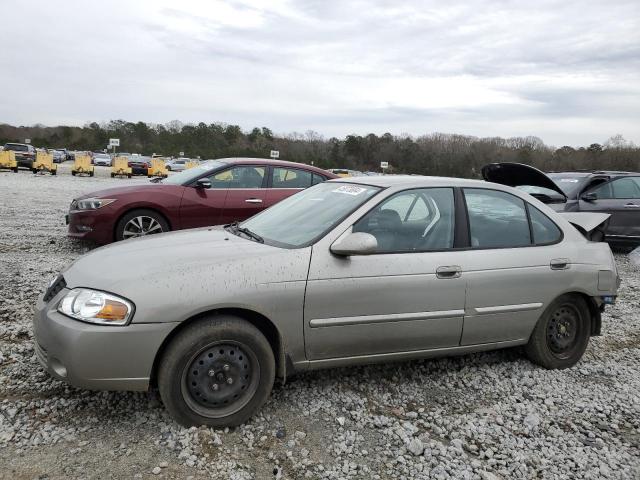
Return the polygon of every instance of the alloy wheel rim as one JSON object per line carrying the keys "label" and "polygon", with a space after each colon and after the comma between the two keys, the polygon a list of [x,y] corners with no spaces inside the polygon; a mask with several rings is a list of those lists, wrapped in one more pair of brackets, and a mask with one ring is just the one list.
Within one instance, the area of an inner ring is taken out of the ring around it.
{"label": "alloy wheel rim", "polygon": [[260,370],[257,358],[251,349],[238,342],[232,341],[221,341],[207,345],[192,356],[183,372],[181,384],[183,398],[190,408],[200,415],[210,418],[226,417],[235,413],[244,407],[253,397],[258,387],[260,375]]}
{"label": "alloy wheel rim", "polygon": [[149,216],[137,216],[128,221],[125,226],[123,232],[123,237],[124,239],[148,235],[153,234],[162,233],[163,231],[162,227],[158,221],[154,218]]}

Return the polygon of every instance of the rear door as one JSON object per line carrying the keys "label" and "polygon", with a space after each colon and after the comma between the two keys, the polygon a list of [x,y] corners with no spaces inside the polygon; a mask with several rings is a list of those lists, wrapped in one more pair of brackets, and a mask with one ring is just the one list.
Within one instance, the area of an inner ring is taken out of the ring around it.
{"label": "rear door", "polygon": [[[640,176],[624,176],[600,185],[583,193],[579,199],[579,211],[606,213],[611,214],[606,234],[608,240],[626,241],[640,239]],[[595,194],[594,198],[588,194]]]}
{"label": "rear door", "polygon": [[465,314],[461,345],[470,345],[499,342],[520,341],[527,339],[545,307],[571,279],[570,265],[572,252],[565,250],[558,243],[562,238],[561,230],[542,212],[515,195],[492,189],[473,188],[463,190],[468,213],[471,248],[467,253],[464,272],[467,282]]}
{"label": "rear door", "polygon": [[309,187],[313,184],[313,174],[306,170],[295,168],[275,167],[271,167],[271,177],[270,188],[266,191],[265,208],[266,208],[300,191]]}

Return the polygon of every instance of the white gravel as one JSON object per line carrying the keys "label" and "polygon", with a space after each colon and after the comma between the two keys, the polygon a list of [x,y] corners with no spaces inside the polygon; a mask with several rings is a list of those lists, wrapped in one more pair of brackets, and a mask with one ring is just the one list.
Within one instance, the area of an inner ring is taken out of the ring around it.
{"label": "white gravel", "polygon": [[276,386],[269,402],[257,417],[236,430],[183,429],[171,421],[155,394],[96,392],[75,389],[48,377],[37,364],[32,344],[31,315],[35,299],[57,271],[92,247],[67,240],[63,218],[72,197],[80,192],[142,180],[110,179],[105,168],[94,178],[71,178],[65,164],[57,177],[0,171],[0,478],[215,478],[440,479],[585,478],[640,479],[640,267],[630,263],[626,255],[616,255],[623,279],[618,305],[608,309],[603,320],[603,336],[593,338],[582,362],[568,371],[546,371],[526,361],[517,349],[445,359],[331,370],[300,375],[283,386]]}

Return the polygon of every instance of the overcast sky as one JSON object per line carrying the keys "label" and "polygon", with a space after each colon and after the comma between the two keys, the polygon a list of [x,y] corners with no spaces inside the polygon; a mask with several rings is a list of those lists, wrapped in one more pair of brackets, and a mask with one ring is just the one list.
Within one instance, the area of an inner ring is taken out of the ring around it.
{"label": "overcast sky", "polygon": [[552,145],[579,145],[602,142],[617,132],[640,145],[640,0],[620,1],[517,1],[495,0],[437,1],[257,0],[217,1],[121,0],[94,2],[63,0],[2,0],[0,62],[0,122],[25,125],[37,123],[82,125],[87,122],[120,119],[164,123],[171,120],[236,123],[245,129],[264,125],[279,133],[316,131],[327,137],[369,133],[418,134],[440,132],[501,137],[535,135]]}

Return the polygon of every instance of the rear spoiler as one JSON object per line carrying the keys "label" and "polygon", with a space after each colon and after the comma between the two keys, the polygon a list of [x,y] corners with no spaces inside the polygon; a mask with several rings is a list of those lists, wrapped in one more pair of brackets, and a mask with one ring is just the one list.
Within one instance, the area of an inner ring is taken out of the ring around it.
{"label": "rear spoiler", "polygon": [[586,212],[558,212],[562,217],[570,223],[586,238],[591,241],[601,242],[605,240],[605,232],[609,223],[610,218],[610,214]]}

